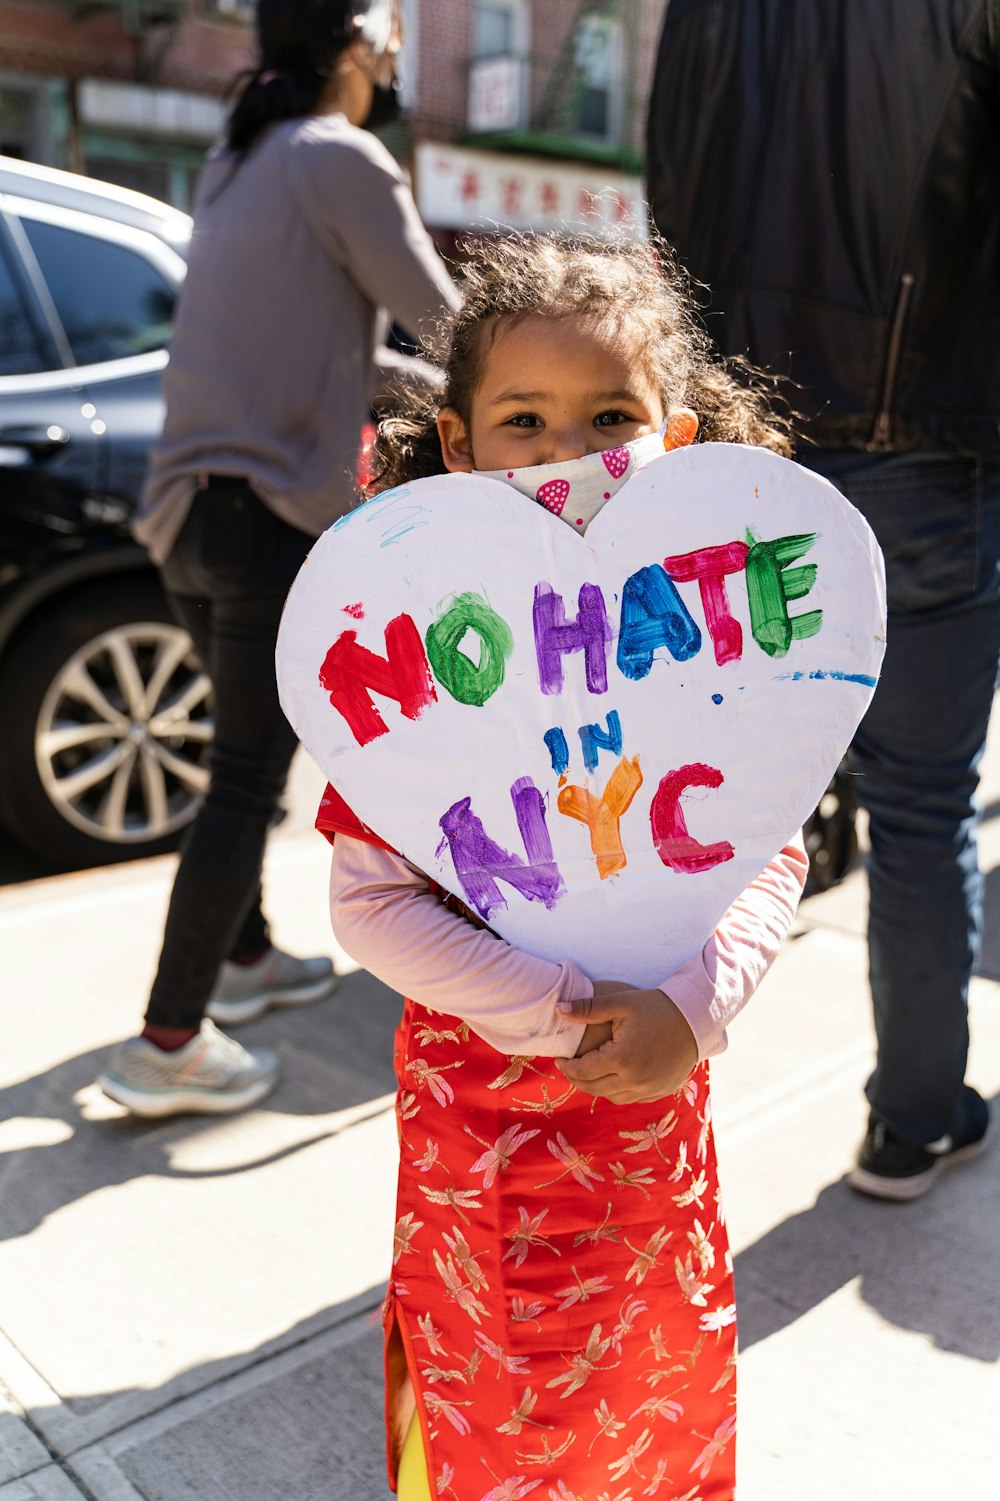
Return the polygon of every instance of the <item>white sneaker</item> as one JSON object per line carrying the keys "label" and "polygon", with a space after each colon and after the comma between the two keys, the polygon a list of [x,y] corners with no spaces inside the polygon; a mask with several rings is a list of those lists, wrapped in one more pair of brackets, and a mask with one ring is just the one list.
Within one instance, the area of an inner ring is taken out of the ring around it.
{"label": "white sneaker", "polygon": [[143,1037],[130,1038],[116,1049],[107,1071],[97,1081],[105,1094],[140,1117],[157,1118],[186,1113],[223,1114],[238,1112],[262,1100],[277,1084],[280,1074],[278,1058],[270,1049],[249,1050],[217,1030],[211,1020],[203,1020],[199,1034],[175,1051],[164,1051]]}
{"label": "white sneaker", "polygon": [[271,1008],[312,1004],[332,995],[340,982],[328,957],[296,958],[272,946],[262,958],[254,964],[242,965],[225,962],[206,1010],[207,1016],[221,1024],[231,1026],[255,1020]]}

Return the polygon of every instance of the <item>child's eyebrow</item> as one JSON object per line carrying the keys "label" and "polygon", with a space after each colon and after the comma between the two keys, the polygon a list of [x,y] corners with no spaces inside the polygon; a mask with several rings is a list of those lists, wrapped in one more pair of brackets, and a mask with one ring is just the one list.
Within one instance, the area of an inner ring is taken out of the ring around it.
{"label": "child's eyebrow", "polygon": [[599,391],[588,393],[585,399],[591,402],[598,402],[619,400],[636,401],[640,399],[634,390],[626,388],[609,391]]}
{"label": "child's eyebrow", "polygon": [[[490,400],[489,405],[494,406],[514,401],[519,402],[533,402],[557,399],[557,393],[550,391],[535,391],[529,392],[514,390],[508,390],[498,394]],[[584,400],[589,403],[595,403],[609,401],[636,401],[640,399],[635,391],[626,388],[609,391],[597,391],[584,394]]]}
{"label": "child's eyebrow", "polygon": [[540,401],[553,398],[554,393],[541,391],[528,392],[513,390],[508,390],[500,393],[491,399],[489,405],[497,405],[512,401],[523,402]]}

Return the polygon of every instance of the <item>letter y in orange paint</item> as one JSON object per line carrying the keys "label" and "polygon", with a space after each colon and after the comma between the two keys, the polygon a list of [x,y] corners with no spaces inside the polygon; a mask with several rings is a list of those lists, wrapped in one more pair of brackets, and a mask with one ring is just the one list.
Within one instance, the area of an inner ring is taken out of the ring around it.
{"label": "letter y in orange paint", "polygon": [[575,785],[564,786],[558,794],[557,805],[560,812],[587,825],[590,833],[591,847],[597,862],[599,875],[602,880],[622,870],[627,863],[620,836],[620,821],[643,782],[638,758],[623,757],[609,778],[599,799],[588,790]]}

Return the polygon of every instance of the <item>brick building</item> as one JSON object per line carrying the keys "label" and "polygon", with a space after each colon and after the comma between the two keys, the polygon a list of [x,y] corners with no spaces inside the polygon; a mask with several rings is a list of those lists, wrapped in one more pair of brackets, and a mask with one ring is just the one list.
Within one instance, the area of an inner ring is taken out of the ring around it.
{"label": "brick building", "polygon": [[78,170],[187,206],[199,163],[225,117],[224,94],[231,79],[252,61],[252,0],[0,0],[0,152]]}
{"label": "brick building", "polygon": [[[498,222],[531,229],[560,224],[612,225],[641,218],[641,151],[650,73],[667,0],[401,0],[406,28],[403,122],[386,134],[390,148],[413,164],[416,195],[425,218],[445,246],[463,231]],[[234,76],[253,61],[253,0],[0,0],[0,152],[83,171],[187,206],[200,159],[225,118],[225,92]]]}

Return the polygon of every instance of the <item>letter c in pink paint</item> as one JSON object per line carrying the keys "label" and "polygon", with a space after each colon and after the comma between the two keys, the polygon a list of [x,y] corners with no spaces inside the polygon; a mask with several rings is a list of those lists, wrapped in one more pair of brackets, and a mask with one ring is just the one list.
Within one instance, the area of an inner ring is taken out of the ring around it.
{"label": "letter c in pink paint", "polygon": [[718,788],[725,781],[721,772],[703,763],[693,763],[666,774],[661,780],[651,803],[650,820],[654,846],[662,862],[677,873],[694,874],[706,871],[734,857],[734,847],[726,840],[709,845],[701,844],[688,830],[681,805],[681,795],[690,787]]}

